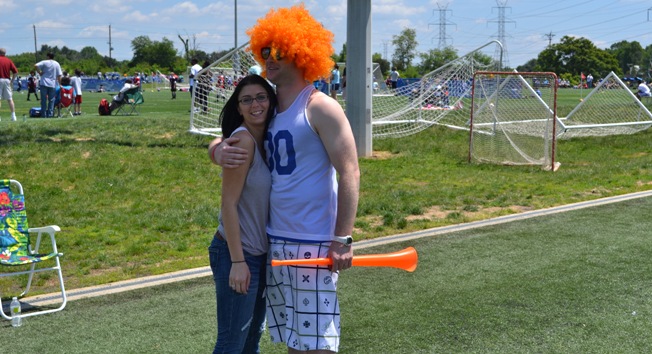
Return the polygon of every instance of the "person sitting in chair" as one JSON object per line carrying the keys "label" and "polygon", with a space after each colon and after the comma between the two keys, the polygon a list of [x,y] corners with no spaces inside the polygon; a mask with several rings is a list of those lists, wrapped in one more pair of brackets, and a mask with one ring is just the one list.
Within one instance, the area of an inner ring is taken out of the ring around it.
{"label": "person sitting in chair", "polygon": [[642,80],[638,80],[638,89],[636,95],[639,99],[639,100],[643,97],[650,97],[651,95],[651,91],[648,85]]}
{"label": "person sitting in chair", "polygon": [[125,93],[130,90],[139,87],[136,85],[134,85],[131,79],[127,79],[118,94],[114,96],[110,106],[111,111],[124,103],[125,97]]}

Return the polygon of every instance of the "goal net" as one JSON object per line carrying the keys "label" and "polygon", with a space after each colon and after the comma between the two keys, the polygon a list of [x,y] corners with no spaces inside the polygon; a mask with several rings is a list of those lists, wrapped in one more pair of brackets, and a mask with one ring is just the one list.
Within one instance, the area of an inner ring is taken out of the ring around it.
{"label": "goal net", "polygon": [[228,99],[232,94],[238,81],[248,74],[251,68],[258,65],[251,54],[244,49],[249,45],[247,43],[235,49],[200,71],[195,78],[195,86],[192,94],[190,124],[190,132],[193,133],[214,136],[221,136],[221,123],[219,117],[222,109]]}
{"label": "goal net", "polygon": [[502,47],[499,41],[493,41],[442,66],[419,79],[403,81],[408,83],[395,89],[387,88],[384,84],[374,91],[372,99],[372,134],[374,138],[391,138],[401,137],[417,133],[435,124],[439,124],[459,129],[468,129],[470,110],[470,97],[473,74],[478,71],[500,70],[501,65]]}
{"label": "goal net", "polygon": [[611,72],[584,98],[579,103],[566,117],[559,119],[562,128],[558,131],[558,138],[565,139],[576,137],[598,136],[632,134],[648,129],[652,124],[652,115],[645,105],[641,102],[621,79],[615,73]]}
{"label": "goal net", "polygon": [[560,128],[556,119],[557,79],[555,73],[541,72],[520,73],[516,72],[476,72],[473,77],[470,125],[469,161],[486,162],[511,165],[540,165],[546,169],[556,169],[555,154],[556,131]]}

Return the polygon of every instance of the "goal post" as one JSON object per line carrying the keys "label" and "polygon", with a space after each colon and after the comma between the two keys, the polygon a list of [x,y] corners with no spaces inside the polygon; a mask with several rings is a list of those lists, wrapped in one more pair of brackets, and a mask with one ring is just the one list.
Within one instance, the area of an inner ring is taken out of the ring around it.
{"label": "goal post", "polygon": [[477,71],[473,76],[470,119],[469,124],[469,162],[479,162],[509,165],[538,165],[547,170],[556,170],[560,164],[555,160],[557,119],[557,76],[551,72],[520,72]]}

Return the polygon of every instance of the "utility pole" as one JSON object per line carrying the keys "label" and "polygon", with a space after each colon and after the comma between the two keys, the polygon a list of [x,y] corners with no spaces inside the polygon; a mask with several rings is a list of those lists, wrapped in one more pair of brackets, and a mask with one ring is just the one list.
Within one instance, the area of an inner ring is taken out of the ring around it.
{"label": "utility pole", "polygon": [[112,60],[112,52],[113,48],[112,45],[111,29],[111,25],[109,25],[109,43],[108,41],[109,47],[109,56],[111,62]]}
{"label": "utility pole", "polygon": [[34,40],[35,56],[35,62],[39,62],[38,58],[37,45],[36,32],[35,25],[33,25]]}
{"label": "utility pole", "polygon": [[234,19],[235,17],[234,26],[235,27],[234,34],[234,42],[235,46],[234,49],[237,49],[238,47],[237,34],[237,0],[234,0]]}
{"label": "utility pole", "polygon": [[545,34],[543,35],[547,37],[549,42],[548,47],[551,47],[551,44],[552,38],[556,35],[551,32],[547,34]]}
{"label": "utility pole", "polygon": [[[502,44],[503,48],[503,66],[505,67],[509,65],[507,51],[505,25],[506,22],[515,22],[510,20],[506,20],[505,13],[506,6],[507,0],[495,0],[498,6],[498,10],[499,14],[498,21],[489,21],[492,22],[498,22],[498,26],[499,28],[497,37],[498,41]],[[500,68],[501,70],[504,68]]]}
{"label": "utility pole", "polygon": [[447,39],[452,39],[451,37],[446,35],[446,25],[456,25],[453,23],[451,23],[446,20],[446,13],[450,10],[447,10],[448,3],[442,6],[440,3],[436,3],[439,9],[440,10],[433,10],[433,17],[435,11],[439,12],[439,23],[429,23],[428,26],[433,25],[439,25],[439,40],[438,47],[441,51],[448,46]]}

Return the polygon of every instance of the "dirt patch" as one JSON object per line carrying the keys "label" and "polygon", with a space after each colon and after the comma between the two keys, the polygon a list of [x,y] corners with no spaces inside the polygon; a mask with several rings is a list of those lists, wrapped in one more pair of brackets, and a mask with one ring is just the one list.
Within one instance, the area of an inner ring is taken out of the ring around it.
{"label": "dirt patch", "polygon": [[371,159],[384,160],[392,158],[399,156],[399,154],[394,154],[388,151],[373,151],[372,154]]}
{"label": "dirt patch", "polygon": [[515,206],[503,207],[497,207],[479,208],[476,210],[471,211],[462,209],[443,209],[439,206],[434,206],[430,208],[424,213],[420,215],[411,215],[405,218],[407,221],[428,220],[445,219],[452,213],[456,213],[467,219],[477,219],[481,217],[486,217],[503,215],[524,212],[534,209],[531,207],[513,205]]}
{"label": "dirt patch", "polygon": [[174,138],[175,134],[171,133],[167,133],[165,134],[156,136],[156,138],[165,139],[170,139]]}

